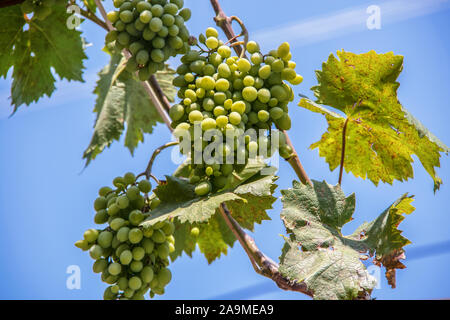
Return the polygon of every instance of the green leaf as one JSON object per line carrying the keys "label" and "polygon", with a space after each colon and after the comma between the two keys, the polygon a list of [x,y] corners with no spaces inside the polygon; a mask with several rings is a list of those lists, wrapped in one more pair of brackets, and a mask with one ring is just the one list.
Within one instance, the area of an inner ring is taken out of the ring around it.
{"label": "green leaf", "polygon": [[[251,176],[247,176],[246,180],[241,182],[241,185],[204,197],[198,197],[194,192],[194,187],[185,179],[168,175],[166,183],[159,186],[153,191],[161,201],[161,205],[151,212],[151,216],[142,223],[142,227],[148,227],[167,219],[174,219],[176,225],[175,240],[176,251],[172,255],[173,260],[185,251],[190,256],[195,249],[196,242],[210,264],[223,253],[227,254],[227,248],[233,245],[235,240],[234,236],[225,223],[219,212],[220,203],[225,203],[233,216],[242,227],[253,230],[255,223],[260,223],[264,220],[269,220],[266,210],[272,208],[272,203],[277,199],[272,195],[276,187],[274,183],[277,178],[272,175],[262,175],[258,171]],[[189,231],[194,227],[198,227],[201,231],[197,238],[193,237]],[[251,165],[249,171],[254,169]]]}
{"label": "green leaf", "polygon": [[[119,140],[126,125],[125,146],[133,153],[139,142],[143,142],[144,138],[144,133],[152,133],[154,127],[157,123],[162,121],[145,90],[142,85],[141,81],[124,69],[126,59],[121,55],[111,55],[110,63],[100,71],[96,87],[94,92],[97,96],[96,104],[94,110],[97,114],[93,135],[90,143],[83,156],[86,160],[86,166],[92,160],[115,140]],[[164,71],[156,73],[156,77],[159,83],[165,83],[169,81],[173,78],[174,71],[167,67]],[[174,98],[174,90],[170,90],[168,86],[163,86],[165,94],[171,102]]]}
{"label": "green leaf", "polygon": [[352,172],[356,177],[369,178],[376,186],[380,181],[392,184],[394,180],[403,181],[413,177],[412,155],[416,155],[426,170],[434,180],[434,187],[436,191],[442,182],[435,172],[435,167],[440,167],[440,152],[448,153],[449,149],[433,135],[399,103],[397,95],[399,84],[396,80],[403,69],[403,58],[392,53],[378,54],[373,51],[360,55],[338,50],[337,57],[331,55],[320,71],[316,72],[319,84],[312,88],[319,104],[332,106],[346,115],[342,116],[304,98],[300,102],[300,106],[317,113],[325,114],[328,124],[328,129],[322,136],[321,140],[311,145],[311,149],[318,148],[320,156],[324,157],[332,171],[340,165],[344,124],[348,119],[344,165],[346,172]]}
{"label": "green leaf", "polygon": [[313,181],[314,186],[304,185],[294,180],[293,189],[281,190],[282,196],[283,208],[281,216],[289,236],[286,240],[280,259],[280,272],[291,281],[304,281],[309,289],[313,292],[315,299],[354,299],[370,293],[375,285],[375,279],[369,274],[361,260],[375,255],[373,262],[378,265],[384,265],[389,282],[395,281],[395,269],[405,267],[398,260],[403,257],[403,247],[410,243],[397,228],[399,224],[404,218],[403,214],[410,214],[414,209],[411,205],[412,198],[405,195],[395,202],[371,223],[365,223],[350,236],[343,236],[341,231],[343,226],[352,219],[355,208],[355,195],[345,196],[339,185],[333,186],[323,182]]}
{"label": "green leaf", "polygon": [[67,15],[64,4],[52,6],[52,14],[43,21],[33,19],[26,21],[19,5],[7,7],[0,10],[0,19],[2,23],[2,28],[0,32],[0,75],[6,78],[8,71],[11,67],[14,69],[12,75],[13,81],[11,89],[11,103],[14,107],[13,113],[17,111],[18,107],[23,104],[28,105],[39,100],[43,95],[51,96],[55,88],[55,73],[62,79],[82,81],[83,60],[87,58],[84,52],[80,32],[76,30],[69,30],[66,26]]}

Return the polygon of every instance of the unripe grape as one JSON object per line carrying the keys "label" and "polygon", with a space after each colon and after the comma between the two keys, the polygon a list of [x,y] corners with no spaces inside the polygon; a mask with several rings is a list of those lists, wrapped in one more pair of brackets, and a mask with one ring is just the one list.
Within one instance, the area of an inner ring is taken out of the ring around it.
{"label": "unripe grape", "polygon": [[271,66],[269,65],[265,65],[261,67],[258,72],[259,77],[263,79],[268,79],[271,74]]}
{"label": "unripe grape", "polygon": [[158,272],[156,276],[158,280],[159,285],[164,286],[168,284],[171,280],[172,276],[170,270],[166,268],[163,268]]}
{"label": "unripe grape", "polygon": [[231,112],[229,115],[229,122],[234,125],[239,125],[239,124],[241,121],[241,115],[237,112]]}
{"label": "unripe grape", "polygon": [[97,243],[103,248],[108,248],[111,246],[112,238],[113,240],[113,235],[111,232],[107,231],[101,231],[98,236]]}
{"label": "unripe grape", "polygon": [[231,51],[230,47],[224,45],[219,47],[217,52],[224,58],[229,58],[231,55]]}
{"label": "unripe grape", "polygon": [[119,229],[117,235],[117,239],[122,242],[123,242],[127,241],[129,236],[130,228],[126,227],[123,227]]}
{"label": "unripe grape", "polygon": [[135,273],[136,273],[140,272],[143,268],[143,263],[140,261],[132,261],[130,265],[130,270]]}
{"label": "unripe grape", "polygon": [[246,48],[248,52],[252,54],[258,52],[260,49],[258,43],[257,43],[254,41],[249,41],[247,44]]}
{"label": "unripe grape", "polygon": [[101,246],[96,244],[89,249],[89,253],[92,259],[96,260],[100,259],[103,254],[103,250]]}
{"label": "unripe grape", "polygon": [[115,218],[110,222],[110,226],[114,231],[118,231],[121,227],[125,225],[125,220],[121,218]]}
{"label": "unripe grape", "polygon": [[95,229],[89,229],[85,231],[83,237],[84,235],[84,239],[89,243],[92,243],[96,241],[98,237],[99,231]]}
{"label": "unripe grape", "polygon": [[94,202],[94,208],[97,212],[98,211],[102,209],[105,209],[107,205],[107,201],[105,197],[98,197]]}
{"label": "unripe grape", "polygon": [[119,263],[113,262],[108,267],[108,272],[112,275],[116,275],[120,274],[120,273],[122,269],[121,265]]}
{"label": "unripe grape", "polygon": [[140,278],[136,276],[134,276],[129,279],[128,284],[129,288],[133,289],[131,290],[137,290],[141,288],[142,282]]}
{"label": "unripe grape", "polygon": [[104,259],[99,259],[95,261],[93,265],[93,272],[96,273],[101,273],[105,271],[108,266],[108,262]]}
{"label": "unripe grape", "polygon": [[237,61],[237,65],[240,71],[245,73],[246,72],[250,71],[251,67],[251,66],[250,62],[246,59],[245,58],[241,58]]}
{"label": "unripe grape", "polygon": [[209,37],[208,39],[207,37],[205,44],[206,42],[206,46],[210,49],[216,49],[218,47],[219,43],[217,38],[213,37]]}
{"label": "unripe grape", "polygon": [[130,230],[128,236],[130,242],[134,244],[135,244],[139,243],[142,239],[143,238],[143,234],[141,230],[138,228],[134,228]]}
{"label": "unripe grape", "polygon": [[250,102],[251,102],[255,101],[258,97],[258,93],[256,89],[257,88],[251,87],[245,87],[242,91],[242,95],[244,99]]}
{"label": "unripe grape", "polygon": [[179,16],[181,16],[182,17],[184,21],[188,21],[191,17],[191,12],[189,8],[185,8],[179,11]]}
{"label": "unripe grape", "polygon": [[141,192],[146,193],[150,192],[152,187],[150,181],[146,180],[142,180],[138,182],[138,187]]}
{"label": "unripe grape", "polygon": [[144,248],[140,247],[134,247],[132,251],[133,259],[137,261],[139,261],[143,259],[145,255],[145,251]]}
{"label": "unripe grape", "polygon": [[144,283],[149,283],[153,280],[154,274],[153,270],[151,267],[147,266],[145,266],[142,270],[140,274],[140,276]]}
{"label": "unripe grape", "polygon": [[211,190],[211,186],[209,182],[207,181],[206,181],[199,183],[195,188],[195,193],[199,196],[203,196],[208,194]]}

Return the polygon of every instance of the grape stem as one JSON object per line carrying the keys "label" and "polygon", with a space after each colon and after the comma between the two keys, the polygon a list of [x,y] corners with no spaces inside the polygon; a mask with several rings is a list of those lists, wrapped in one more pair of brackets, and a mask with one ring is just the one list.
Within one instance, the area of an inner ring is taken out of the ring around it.
{"label": "grape stem", "polygon": [[148,180],[151,176],[159,185],[159,181],[151,174],[153,164],[157,156],[165,149],[179,144],[179,142],[178,141],[174,141],[165,144],[157,148],[153,153],[144,172],[138,175],[138,177],[143,176],[145,175]]}
{"label": "grape stem", "polygon": [[313,298],[313,292],[309,290],[304,282],[290,281],[279,273],[279,266],[274,261],[259,250],[253,238],[244,232],[236,220],[232,216],[225,204],[220,204],[219,210],[226,223],[240,243],[246,252],[251,262],[255,272],[272,280],[276,283],[278,287],[284,290],[300,292]]}
{"label": "grape stem", "polygon": [[[169,110],[170,104],[166,97],[166,101],[158,96],[158,91],[162,91],[162,90],[157,82],[156,78],[152,81],[151,77],[150,81],[143,81],[141,82],[145,90],[149,96],[152,102],[158,113],[170,131],[173,131],[172,127],[170,126],[171,120],[166,110]],[[107,15],[102,3],[101,4],[101,0],[95,0],[95,2],[100,11],[101,15],[105,21],[107,26],[106,30],[109,31],[113,30],[113,27],[111,23],[107,18]],[[123,52],[124,56],[128,59],[132,56],[129,51],[124,49]],[[151,76],[154,77],[154,75]]]}

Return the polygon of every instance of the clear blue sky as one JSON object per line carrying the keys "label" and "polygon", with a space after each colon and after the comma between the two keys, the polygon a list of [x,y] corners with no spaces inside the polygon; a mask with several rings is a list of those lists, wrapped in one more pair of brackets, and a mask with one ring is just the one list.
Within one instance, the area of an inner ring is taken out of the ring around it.
{"label": "clear blue sky", "polygon": [[[10,119],[9,90],[11,79],[0,80],[0,178],[0,255],[2,259],[0,266],[1,299],[100,299],[105,286],[91,270],[92,260],[83,252],[73,246],[85,229],[93,226],[92,203],[100,186],[107,184],[117,175],[130,171],[142,172],[153,149],[170,139],[168,130],[161,124],[138,148],[133,158],[123,146],[123,141],[116,142],[83,171],[82,153],[89,142],[95,117],[92,112],[95,97],[92,93],[97,73],[107,62],[107,56],[101,52],[104,32],[88,21],[81,26],[91,45],[88,49],[84,84],[59,82],[52,99],[44,98],[29,107],[23,107]],[[305,80],[295,91],[312,96],[309,88],[316,83],[314,72],[329,55],[339,49],[361,53],[373,49],[380,53],[391,51],[405,56],[405,66],[400,78],[399,98],[402,104],[448,145],[450,141],[449,117],[450,81],[448,74],[450,67],[450,8],[449,1],[389,1],[390,5],[382,1],[325,0],[309,2],[294,0],[271,1],[267,0],[222,0],[226,14],[239,16],[245,22],[250,33],[260,40],[264,49],[270,49],[281,41],[290,41],[294,59]],[[358,209],[354,219],[344,230],[350,232],[364,221],[371,220],[406,191],[417,196],[414,204],[417,210],[402,223],[400,228],[413,243],[407,251],[419,246],[449,240],[450,213],[448,207],[450,184],[450,159],[444,155],[438,173],[444,181],[440,191],[433,195],[432,180],[416,160],[414,166],[415,180],[376,187],[371,183],[345,174],[342,187],[346,193],[356,192]],[[172,299],[245,298],[279,299],[304,299],[302,295],[277,290],[272,282],[254,273],[241,247],[236,245],[228,254],[209,266],[198,251],[192,259],[185,256],[172,264],[173,279],[163,298]],[[398,272],[398,288],[392,291],[384,280],[372,296],[384,299],[450,298],[450,253],[423,259],[406,260],[407,269]],[[337,172],[330,173],[323,159],[307,147],[317,140],[326,128],[325,120],[292,104],[290,108],[294,124],[291,134],[302,161],[311,178],[337,183]],[[269,213],[273,220],[257,227],[254,236],[261,249],[276,260],[280,253],[284,229],[279,218],[281,205],[279,201]],[[213,12],[208,0],[184,0],[194,13],[188,25],[194,36],[213,24]],[[369,30],[365,27],[366,9],[371,4],[381,4],[382,30]],[[66,267],[77,264],[81,269],[81,290],[67,290],[66,285]],[[170,163],[169,153],[162,153],[153,171],[159,177],[172,172],[175,166]],[[282,162],[280,169],[279,189],[290,187],[294,174],[289,166]],[[228,293],[248,286],[254,288],[233,296]]]}

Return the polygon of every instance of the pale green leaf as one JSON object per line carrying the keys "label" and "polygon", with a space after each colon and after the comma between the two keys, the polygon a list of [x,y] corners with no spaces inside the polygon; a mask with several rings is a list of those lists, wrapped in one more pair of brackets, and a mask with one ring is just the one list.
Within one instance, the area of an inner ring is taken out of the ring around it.
{"label": "pale green leaf", "polygon": [[[154,192],[162,202],[156,209],[152,211],[150,217],[141,224],[145,227],[152,226],[158,222],[168,219],[174,219],[176,225],[175,242],[176,251],[172,255],[173,260],[184,251],[189,255],[195,250],[195,242],[210,263],[221,255],[227,253],[227,248],[233,244],[235,239],[219,212],[219,208],[222,203],[226,204],[232,215],[242,227],[253,230],[254,224],[270,219],[266,212],[272,205],[276,198],[272,195],[276,186],[274,182],[277,178],[272,175],[262,175],[257,171],[251,175],[247,173],[253,170],[254,166],[249,166],[248,170],[243,170],[235,175],[242,177],[246,176],[239,186],[202,197],[195,196],[194,187],[186,179],[172,176],[168,176],[166,182],[158,186]],[[200,234],[197,239],[190,235],[191,227],[199,227]]]}
{"label": "pale green leaf", "polygon": [[347,236],[342,235],[342,227],[351,220],[355,209],[355,194],[346,197],[339,185],[333,186],[323,182],[314,181],[313,186],[305,185],[294,181],[293,188],[281,191],[282,195],[283,209],[281,216],[289,236],[286,240],[280,259],[280,272],[291,281],[304,281],[307,286],[314,294],[314,299],[354,299],[370,293],[375,285],[375,279],[371,277],[360,259],[364,257],[376,255],[373,262],[385,266],[388,279],[391,284],[395,276],[395,269],[403,266],[398,260],[403,252],[403,247],[410,243],[397,228],[399,223],[403,220],[403,214],[410,214],[415,209],[410,205],[412,198],[404,195],[387,209],[376,219],[372,222],[363,224],[354,234]]}

